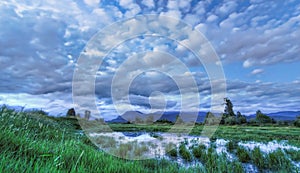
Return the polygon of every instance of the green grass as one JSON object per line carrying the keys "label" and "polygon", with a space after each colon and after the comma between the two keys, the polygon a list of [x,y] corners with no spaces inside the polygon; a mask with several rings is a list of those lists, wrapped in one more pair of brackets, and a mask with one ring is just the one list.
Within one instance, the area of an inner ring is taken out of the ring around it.
{"label": "green grass", "polygon": [[281,149],[277,149],[277,150],[272,152],[268,154],[267,154],[266,158],[268,163],[266,167],[271,170],[276,171],[286,171],[291,172],[293,170],[293,166],[292,166],[291,162],[285,154]]}
{"label": "green grass", "polygon": [[197,146],[195,146],[193,147],[192,152],[195,158],[200,159],[207,153],[205,153],[206,151],[206,146],[202,144],[201,144]]}
{"label": "green grass", "polygon": [[251,159],[253,162],[258,168],[262,170],[262,169],[266,168],[266,157],[265,159],[264,155],[258,147],[255,147],[251,152]]}
{"label": "green grass", "polygon": [[[283,151],[279,150],[268,154],[263,154],[257,147],[253,151],[249,151],[244,148],[237,146],[236,141],[256,141],[267,142],[271,140],[289,140],[287,142],[296,146],[300,146],[300,128],[269,126],[265,127],[253,126],[219,126],[213,137],[214,139],[221,138],[230,140],[227,146],[228,150],[237,155],[238,159],[230,162],[224,154],[218,155],[213,147],[207,149],[204,145],[200,145],[192,142],[193,146],[190,152],[186,145],[187,141],[181,144],[178,149],[172,144],[166,147],[170,148],[169,155],[176,159],[179,155],[185,160],[190,162],[194,160],[198,165],[185,168],[170,160],[162,159],[153,159],[138,161],[131,161],[112,156],[100,150],[83,134],[77,119],[64,117],[56,118],[41,114],[38,112],[18,112],[2,107],[0,111],[0,172],[110,172],[244,172],[241,163],[253,163],[261,170],[268,170],[279,172],[286,170],[290,172],[294,169],[288,157],[295,161],[300,161],[300,156],[299,151],[287,150]],[[147,145],[122,144],[118,145],[114,138],[107,138],[97,138],[98,142],[108,148],[113,148],[116,155],[125,156],[135,155],[141,156],[153,146]],[[132,124],[109,124],[115,131],[141,131],[158,132],[167,131],[171,128],[171,124],[136,125]],[[192,131],[192,134],[197,135],[201,134],[202,125],[196,125]],[[94,125],[98,122],[91,122],[82,120],[82,123],[87,126]]]}
{"label": "green grass", "polygon": [[234,141],[233,140],[229,141],[226,145],[227,149],[229,152],[233,152],[238,146],[238,145],[237,141]]}
{"label": "green grass", "polygon": [[285,150],[285,151],[287,154],[293,161],[300,162],[300,151],[298,150],[299,151],[292,149],[288,149],[290,150]]}
{"label": "green grass", "polygon": [[249,151],[243,147],[239,146],[237,147],[236,156],[238,157],[239,161],[243,163],[247,163],[250,162],[251,158],[250,157]]}
{"label": "green grass", "polygon": [[[222,139],[238,141],[248,141],[267,142],[275,140],[281,141],[286,139],[290,145],[291,144],[300,147],[300,128],[292,126],[280,126],[276,125],[258,126],[240,125],[236,125],[230,126],[220,125],[212,137],[212,139],[222,138]],[[115,131],[134,131],[157,132],[166,132],[172,128],[172,124],[161,124],[143,125],[137,124],[139,125],[131,124],[110,124],[109,126]],[[190,134],[193,135],[201,135],[204,126],[196,124],[192,130]],[[178,129],[185,128],[184,126],[182,127],[179,126]]]}
{"label": "green grass", "polygon": [[0,111],[0,151],[0,172],[86,172],[164,172],[168,171],[173,172],[178,172],[179,166],[176,164],[169,161],[162,161],[153,159],[140,161],[130,161],[117,158],[98,150],[85,136],[80,134],[71,121],[53,118],[36,114],[26,113],[22,112],[18,113],[3,107]]}
{"label": "green grass", "polygon": [[179,153],[183,159],[190,162],[191,160],[192,162],[192,158],[193,159],[191,154],[189,150],[187,148],[185,144],[186,143],[181,143],[179,147]]}

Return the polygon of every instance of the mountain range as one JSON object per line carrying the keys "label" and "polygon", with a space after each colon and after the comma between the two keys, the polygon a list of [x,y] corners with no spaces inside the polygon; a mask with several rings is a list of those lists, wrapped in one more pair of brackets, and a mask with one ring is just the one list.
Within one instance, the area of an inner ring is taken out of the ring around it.
{"label": "mountain range", "polygon": [[[133,121],[138,117],[143,120],[146,120],[148,116],[153,116],[154,120],[154,121],[161,120],[166,120],[170,121],[175,122],[176,118],[176,116],[180,114],[180,113],[179,111],[156,112],[156,113],[149,114],[145,114],[141,112],[137,111],[129,111],[122,114],[124,115],[118,116],[118,117],[106,122],[113,123],[126,123],[132,121]],[[282,111],[280,112],[271,113],[265,114],[278,121],[292,121],[296,119],[296,117],[300,115],[300,111]],[[182,117],[183,121],[188,122],[195,121],[201,123],[199,122],[204,122],[206,114],[206,112],[200,112],[196,113],[192,112],[182,112],[181,114],[185,116]],[[255,118],[256,114],[254,114],[246,116],[247,120],[249,120],[253,118]]]}

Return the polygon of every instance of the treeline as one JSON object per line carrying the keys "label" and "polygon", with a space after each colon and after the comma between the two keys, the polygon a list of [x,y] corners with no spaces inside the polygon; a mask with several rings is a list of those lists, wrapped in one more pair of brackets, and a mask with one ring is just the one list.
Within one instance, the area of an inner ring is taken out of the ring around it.
{"label": "treeline", "polygon": [[247,120],[246,116],[241,114],[242,113],[238,111],[235,115],[233,108],[233,105],[230,99],[226,98],[224,99],[225,103],[225,108],[224,113],[219,116],[215,116],[213,113],[209,112],[206,115],[204,123],[210,125],[222,124],[227,125],[239,125],[243,124],[256,125],[276,124],[283,125],[294,125],[298,127],[300,127],[300,116],[298,116],[296,120],[292,122],[286,121],[277,121],[263,113],[259,110],[256,111],[256,117],[249,120]]}

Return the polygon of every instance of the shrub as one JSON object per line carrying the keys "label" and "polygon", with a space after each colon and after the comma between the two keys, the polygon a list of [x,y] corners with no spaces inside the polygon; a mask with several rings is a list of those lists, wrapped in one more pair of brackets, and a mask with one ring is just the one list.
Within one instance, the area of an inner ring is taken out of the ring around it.
{"label": "shrub", "polygon": [[277,150],[273,152],[268,154],[267,157],[268,163],[267,168],[271,169],[272,170],[287,170],[291,169],[292,165],[291,166],[291,161],[286,157],[284,153],[281,149],[277,149]]}
{"label": "shrub", "polygon": [[182,143],[179,147],[179,153],[184,160],[188,161],[192,161],[192,155],[191,154],[186,147],[184,143]]}
{"label": "shrub", "polygon": [[291,150],[285,150],[285,151],[290,158],[294,161],[295,161],[299,162],[300,160],[300,151],[299,150],[297,151],[293,149],[289,149]]}
{"label": "shrub", "polygon": [[241,161],[243,163],[251,162],[249,161],[251,160],[248,150],[243,147],[240,147],[240,145],[237,149],[237,150],[236,154],[240,162]]}
{"label": "shrub", "polygon": [[170,152],[169,150],[167,154],[172,157],[177,157],[178,156],[177,151],[177,150],[178,149],[174,148],[170,150]]}
{"label": "shrub", "polygon": [[251,158],[254,164],[260,169],[266,168],[265,167],[265,158],[259,147],[255,147],[252,151],[251,154]]}
{"label": "shrub", "polygon": [[231,152],[238,147],[238,143],[235,141],[229,141],[226,145],[226,146],[229,152],[230,151]]}

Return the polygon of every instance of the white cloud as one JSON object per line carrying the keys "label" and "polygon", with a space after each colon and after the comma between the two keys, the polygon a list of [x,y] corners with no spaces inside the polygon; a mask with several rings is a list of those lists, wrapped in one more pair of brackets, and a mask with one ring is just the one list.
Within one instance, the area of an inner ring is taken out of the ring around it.
{"label": "white cloud", "polygon": [[218,19],[218,16],[217,16],[213,14],[211,15],[207,18],[207,22],[213,22]]}
{"label": "white cloud", "polygon": [[100,1],[101,0],[84,0],[84,1],[88,6],[97,7],[99,5]]}
{"label": "white cloud", "polygon": [[263,73],[265,71],[262,69],[255,69],[250,73],[253,75],[255,75]]}
{"label": "white cloud", "polygon": [[149,8],[154,8],[155,6],[154,1],[152,0],[142,0],[142,4],[143,4]]}

